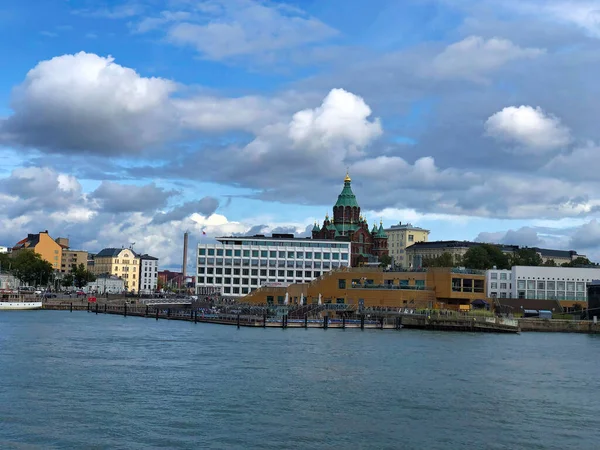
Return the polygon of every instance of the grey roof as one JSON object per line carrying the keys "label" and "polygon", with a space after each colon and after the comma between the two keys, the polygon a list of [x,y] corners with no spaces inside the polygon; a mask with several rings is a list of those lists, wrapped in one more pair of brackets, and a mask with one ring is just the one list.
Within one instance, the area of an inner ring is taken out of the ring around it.
{"label": "grey roof", "polygon": [[[425,242],[418,242],[411,245],[406,248],[409,249],[427,249],[450,248],[469,248],[478,246],[484,244],[483,242],[461,241],[429,241]],[[492,244],[500,247],[504,251],[516,251],[519,247],[514,245]]]}
{"label": "grey roof", "polygon": [[105,248],[95,255],[95,257],[113,257],[118,256],[119,253],[124,250],[128,250],[132,252],[134,256],[138,256],[137,255],[132,249],[116,248]]}
{"label": "grey roof", "polygon": [[142,254],[144,255],[138,255],[141,260],[154,260],[158,261],[158,258],[151,256],[147,254]]}
{"label": "grey roof", "polygon": [[[303,241],[333,241],[332,239],[320,238],[313,239],[312,237],[296,237],[292,234],[275,234],[271,236],[260,235],[248,236],[229,236],[217,237],[216,240],[220,242],[225,240],[230,241],[241,240],[253,240],[276,241],[282,240]],[[335,239],[335,241],[346,241],[347,239],[339,238],[341,239]]]}
{"label": "grey roof", "polygon": [[558,250],[546,249],[542,249],[535,247],[531,247],[545,257],[571,258],[577,255],[577,252],[573,250]]}
{"label": "grey roof", "polygon": [[396,225],[392,225],[391,227],[385,229],[386,232],[400,230],[407,230],[424,231],[429,232],[431,231],[420,227],[413,226],[413,225],[409,223],[405,223],[405,224],[400,223]]}

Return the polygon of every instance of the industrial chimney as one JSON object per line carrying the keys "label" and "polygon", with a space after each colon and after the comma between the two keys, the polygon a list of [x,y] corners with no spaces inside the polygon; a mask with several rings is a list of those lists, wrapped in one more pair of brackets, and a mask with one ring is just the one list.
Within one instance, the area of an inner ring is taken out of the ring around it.
{"label": "industrial chimney", "polygon": [[187,262],[188,242],[189,232],[186,231],[184,234],[183,258],[183,262],[182,275],[184,285],[185,285],[187,272]]}

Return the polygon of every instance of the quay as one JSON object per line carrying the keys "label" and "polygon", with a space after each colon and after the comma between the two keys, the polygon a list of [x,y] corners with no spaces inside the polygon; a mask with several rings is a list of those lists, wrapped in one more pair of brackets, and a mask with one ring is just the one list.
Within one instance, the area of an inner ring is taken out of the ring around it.
{"label": "quay", "polygon": [[325,313],[319,316],[305,314],[300,317],[292,314],[273,318],[266,313],[260,314],[204,313],[187,308],[177,308],[165,305],[160,306],[140,305],[97,303],[78,304],[61,302],[52,304],[44,304],[43,309],[54,310],[85,311],[94,314],[108,314],[168,320],[177,320],[198,323],[208,323],[244,327],[266,328],[361,329],[399,330],[404,328],[410,329],[504,333],[516,333],[520,332],[518,320],[490,317],[475,317],[447,315],[442,312],[430,312],[426,314],[355,314],[350,317],[335,317]]}

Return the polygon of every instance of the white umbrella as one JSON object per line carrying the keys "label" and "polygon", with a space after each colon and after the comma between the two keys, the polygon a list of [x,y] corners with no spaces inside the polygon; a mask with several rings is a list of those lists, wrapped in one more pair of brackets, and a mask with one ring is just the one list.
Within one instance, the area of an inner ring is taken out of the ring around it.
{"label": "white umbrella", "polygon": [[319,292],[318,301],[318,305],[322,305],[322,302],[321,295]]}
{"label": "white umbrella", "polygon": [[284,305],[288,305],[289,301],[289,293],[286,292],[284,303]]}

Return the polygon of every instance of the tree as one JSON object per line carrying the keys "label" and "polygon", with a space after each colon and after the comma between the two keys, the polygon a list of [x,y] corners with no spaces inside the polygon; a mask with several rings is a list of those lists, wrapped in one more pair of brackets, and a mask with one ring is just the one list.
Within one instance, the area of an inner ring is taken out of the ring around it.
{"label": "tree", "polygon": [[423,267],[453,267],[456,265],[452,254],[448,252],[444,252],[443,254],[437,257],[431,258],[425,258],[423,261]]}
{"label": "tree", "polygon": [[513,254],[512,261],[512,265],[519,266],[541,266],[543,261],[541,257],[535,249],[531,248],[521,248]]}
{"label": "tree", "polygon": [[383,255],[379,257],[379,262],[380,262],[379,266],[382,267],[387,267],[392,264],[392,258],[388,255]]}
{"label": "tree", "polygon": [[510,260],[507,254],[504,253],[497,245],[489,244],[481,244],[480,247],[484,248],[487,252],[491,261],[492,265],[490,268],[495,266],[498,269],[506,270],[511,268]]}
{"label": "tree", "polygon": [[463,264],[466,268],[482,270],[486,270],[492,268],[494,264],[493,265],[492,259],[486,248],[481,245],[475,246],[468,249],[463,258]]}
{"label": "tree", "polygon": [[63,278],[61,282],[62,286],[65,287],[70,287],[74,285],[74,278],[72,274],[66,274]]}
{"label": "tree", "polygon": [[562,266],[565,267],[569,267],[586,266],[595,265],[595,264],[591,262],[588,258],[579,256],[573,260],[567,263],[563,263]]}
{"label": "tree", "polygon": [[20,250],[12,260],[12,274],[21,281],[30,285],[44,285],[48,284],[50,277],[53,273],[53,265],[46,261],[38,254],[31,250]]}
{"label": "tree", "polygon": [[7,253],[0,253],[0,272],[7,272],[12,265],[11,262],[10,255]]}
{"label": "tree", "polygon": [[547,259],[543,264],[543,266],[554,267],[556,267],[557,266],[555,261],[552,259]]}
{"label": "tree", "polygon": [[79,264],[77,267],[74,263],[72,270],[72,274],[75,284],[78,288],[82,288],[89,282],[95,281],[96,277],[89,271],[86,268],[83,264]]}

